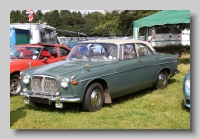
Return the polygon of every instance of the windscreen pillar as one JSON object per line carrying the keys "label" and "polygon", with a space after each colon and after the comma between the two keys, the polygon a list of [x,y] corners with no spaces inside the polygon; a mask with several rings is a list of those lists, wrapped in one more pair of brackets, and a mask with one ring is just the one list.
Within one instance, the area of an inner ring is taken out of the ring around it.
{"label": "windscreen pillar", "polygon": [[144,32],[144,38],[145,36],[144,40],[147,41],[148,41],[149,29],[148,27],[145,27]]}

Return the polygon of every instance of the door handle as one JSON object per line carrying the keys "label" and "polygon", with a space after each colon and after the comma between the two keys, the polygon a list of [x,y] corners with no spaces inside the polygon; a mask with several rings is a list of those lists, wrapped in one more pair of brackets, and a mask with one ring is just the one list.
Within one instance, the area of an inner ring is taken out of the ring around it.
{"label": "door handle", "polygon": [[141,60],[137,61],[137,62],[141,64],[143,62]]}

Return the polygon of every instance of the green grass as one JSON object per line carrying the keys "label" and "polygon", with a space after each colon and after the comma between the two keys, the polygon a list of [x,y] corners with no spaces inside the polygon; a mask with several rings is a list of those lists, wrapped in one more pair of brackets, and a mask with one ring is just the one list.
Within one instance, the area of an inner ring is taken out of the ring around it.
{"label": "green grass", "polygon": [[[21,96],[11,97],[10,100],[10,128],[13,129],[190,129],[190,110],[184,107],[183,102],[182,83],[184,77],[190,69],[190,63],[186,62],[187,63],[182,62],[178,67],[180,73],[171,78],[168,85],[165,89],[161,90],[154,90],[150,88],[115,99],[114,99],[112,104],[103,105],[102,110],[95,112],[84,112],[79,104],[68,104],[65,108],[61,109],[57,109],[53,106],[41,105],[37,107],[33,105],[24,105],[23,100]],[[179,59],[184,59],[190,59],[190,55],[184,55]]]}

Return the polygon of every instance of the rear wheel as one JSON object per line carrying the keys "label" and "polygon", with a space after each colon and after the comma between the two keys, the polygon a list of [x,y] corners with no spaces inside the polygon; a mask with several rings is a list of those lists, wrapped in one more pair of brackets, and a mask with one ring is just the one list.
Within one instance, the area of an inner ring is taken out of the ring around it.
{"label": "rear wheel", "polygon": [[100,110],[103,104],[104,100],[104,96],[103,92],[104,94],[103,86],[102,88],[101,84],[97,83],[94,83],[90,85],[86,92],[83,103],[83,108],[85,111],[92,112]]}
{"label": "rear wheel", "polygon": [[159,73],[157,81],[155,85],[155,89],[163,89],[167,86],[168,82],[168,75],[169,75],[167,71],[165,70],[163,70]]}
{"label": "rear wheel", "polygon": [[19,95],[21,90],[21,87],[19,79],[18,80],[19,74],[14,74],[10,76],[10,96],[12,96]]}

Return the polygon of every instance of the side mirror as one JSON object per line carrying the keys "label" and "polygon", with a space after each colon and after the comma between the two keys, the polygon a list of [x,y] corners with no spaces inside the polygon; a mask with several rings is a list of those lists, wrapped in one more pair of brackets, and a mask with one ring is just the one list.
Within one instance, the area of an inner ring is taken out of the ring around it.
{"label": "side mirror", "polygon": [[44,57],[42,61],[45,62],[46,62],[48,58],[46,57]]}

